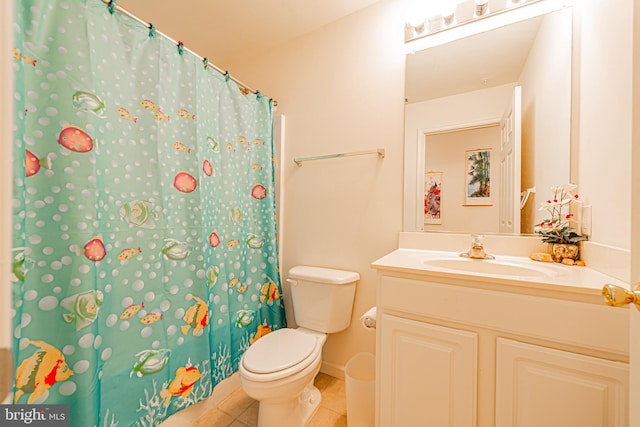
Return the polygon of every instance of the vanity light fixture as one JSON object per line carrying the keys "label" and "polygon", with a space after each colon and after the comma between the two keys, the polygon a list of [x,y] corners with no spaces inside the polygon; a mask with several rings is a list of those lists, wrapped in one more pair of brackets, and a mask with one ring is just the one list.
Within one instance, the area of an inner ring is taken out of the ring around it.
{"label": "vanity light fixture", "polygon": [[405,40],[408,38],[417,38],[426,35],[429,29],[428,26],[428,10],[423,2],[413,1],[409,6],[405,12]]}
{"label": "vanity light fixture", "polygon": [[[412,14],[407,16],[405,28],[405,49],[407,53],[412,53],[475,34],[517,22],[567,7],[573,0],[445,0],[438,0],[438,9],[433,7],[428,10],[411,7]],[[413,0],[424,7],[427,2],[423,0]],[[436,3],[430,2],[431,6]]]}
{"label": "vanity light fixture", "polygon": [[405,26],[405,39],[410,38],[415,38],[420,37],[426,33],[427,27],[427,20],[423,20],[420,22],[416,21],[412,22],[407,22]]}
{"label": "vanity light fixture", "polygon": [[449,27],[456,25],[456,11],[458,4],[470,0],[433,0],[429,1],[423,0],[411,0],[405,12],[406,16],[405,33],[405,41],[425,36],[429,34],[438,32]]}

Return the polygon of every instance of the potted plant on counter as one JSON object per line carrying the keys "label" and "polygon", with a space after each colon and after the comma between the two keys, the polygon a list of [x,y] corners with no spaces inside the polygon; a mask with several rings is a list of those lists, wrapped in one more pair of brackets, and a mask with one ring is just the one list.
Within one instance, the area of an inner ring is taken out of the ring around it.
{"label": "potted plant on counter", "polygon": [[549,244],[549,252],[553,261],[562,263],[572,265],[579,259],[580,254],[578,242],[587,240],[587,237],[580,235],[575,229],[571,227],[569,222],[573,215],[570,211],[571,203],[579,200],[578,194],[571,194],[578,187],[573,184],[566,184],[566,185],[552,188],[553,197],[542,204],[540,210],[546,210],[550,217],[542,221],[539,225],[535,227],[534,231],[542,237],[542,241]]}

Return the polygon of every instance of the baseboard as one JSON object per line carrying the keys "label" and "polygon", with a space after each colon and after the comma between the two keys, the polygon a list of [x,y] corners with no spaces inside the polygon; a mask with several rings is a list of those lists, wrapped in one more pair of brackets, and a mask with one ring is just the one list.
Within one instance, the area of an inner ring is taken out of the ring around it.
{"label": "baseboard", "polygon": [[324,373],[333,377],[340,379],[345,380],[345,367],[342,365],[338,365],[323,361],[321,367],[320,372]]}

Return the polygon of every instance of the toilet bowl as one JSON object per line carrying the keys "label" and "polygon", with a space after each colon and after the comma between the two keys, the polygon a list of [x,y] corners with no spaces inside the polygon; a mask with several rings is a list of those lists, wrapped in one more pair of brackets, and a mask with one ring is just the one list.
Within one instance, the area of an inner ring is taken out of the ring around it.
{"label": "toilet bowl", "polygon": [[259,338],[246,350],[239,363],[239,374],[242,387],[247,395],[259,402],[258,427],[304,427],[318,408],[321,398],[320,392],[314,385],[314,379],[320,370],[322,359],[322,349],[328,333],[334,333],[345,329],[350,325],[356,282],[359,278],[358,273],[317,267],[298,266],[291,269],[287,280],[291,285],[290,289],[295,320],[299,327],[278,329]]}
{"label": "toilet bowl", "polygon": [[302,328],[294,329],[284,328],[271,333],[261,338],[242,357],[239,366],[241,384],[247,395],[260,402],[258,422],[259,427],[295,427],[304,426],[317,410],[321,399],[320,394],[313,382],[320,369],[322,348],[326,338],[324,334]]}

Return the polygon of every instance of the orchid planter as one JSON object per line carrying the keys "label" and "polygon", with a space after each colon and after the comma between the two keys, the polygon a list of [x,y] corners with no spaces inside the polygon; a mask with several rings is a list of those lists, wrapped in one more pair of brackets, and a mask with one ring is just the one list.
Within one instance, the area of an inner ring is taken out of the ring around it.
{"label": "orchid planter", "polygon": [[545,202],[539,210],[545,210],[549,213],[549,217],[536,226],[534,231],[542,237],[542,241],[548,244],[548,251],[555,262],[563,263],[573,265],[573,261],[577,261],[580,255],[579,242],[586,240],[588,238],[578,233],[569,223],[574,214],[565,211],[568,211],[572,202],[576,202],[580,199],[577,194],[573,195],[572,192],[577,187],[571,183],[566,185],[552,188],[553,197]]}
{"label": "orchid planter", "polygon": [[564,261],[566,259],[575,261],[579,259],[580,252],[578,244],[564,243],[550,243],[548,246],[548,251],[551,255],[554,261],[560,263],[568,263]]}

